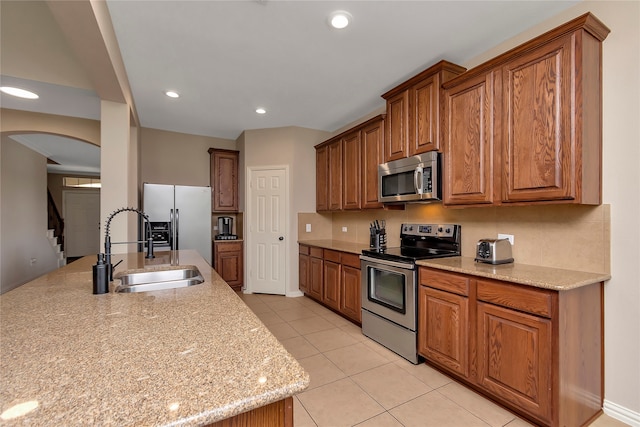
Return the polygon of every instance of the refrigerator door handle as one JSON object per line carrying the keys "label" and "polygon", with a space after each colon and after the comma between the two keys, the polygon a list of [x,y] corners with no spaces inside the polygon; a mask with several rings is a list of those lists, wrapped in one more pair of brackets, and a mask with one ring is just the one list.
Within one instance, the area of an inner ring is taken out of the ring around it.
{"label": "refrigerator door handle", "polygon": [[179,248],[179,209],[175,209],[175,229],[174,227],[175,233],[175,245],[174,249],[178,250]]}

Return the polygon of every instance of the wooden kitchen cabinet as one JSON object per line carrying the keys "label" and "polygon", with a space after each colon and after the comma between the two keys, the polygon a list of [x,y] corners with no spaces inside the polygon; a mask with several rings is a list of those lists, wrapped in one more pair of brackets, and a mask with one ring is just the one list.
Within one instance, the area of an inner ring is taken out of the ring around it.
{"label": "wooden kitchen cabinet", "polygon": [[299,247],[299,288],[303,293],[308,293],[310,288],[310,250],[309,246],[300,244]]}
{"label": "wooden kitchen cabinet", "polygon": [[603,398],[603,283],[596,283],[562,291],[540,288],[421,267],[419,271],[419,317],[418,338],[419,352],[427,362],[457,378],[462,382],[538,425],[553,426],[585,426],[601,413]]}
{"label": "wooden kitchen cabinet", "polygon": [[309,282],[308,295],[318,301],[322,301],[323,297],[324,279],[324,272],[323,249],[315,247],[310,247],[309,270]]}
{"label": "wooden kitchen cabinet", "polygon": [[418,291],[419,300],[418,323],[418,353],[433,362],[441,365],[465,377],[469,377],[469,355],[470,351],[469,342],[469,279],[456,275],[420,269],[419,280],[420,285]]}
{"label": "wooden kitchen cabinet", "polygon": [[243,243],[235,241],[216,241],[214,244],[214,268],[218,273],[229,285],[233,289],[237,291],[242,290],[243,280]]}
{"label": "wooden kitchen cabinet", "polygon": [[212,191],[212,212],[237,212],[239,207],[238,200],[238,183],[239,151],[218,149],[210,148],[208,151],[210,155],[210,183]]}
{"label": "wooden kitchen cabinet", "polygon": [[354,254],[342,253],[342,262],[340,298],[340,304],[339,309],[341,313],[355,321],[361,324],[361,273],[359,256]]}
{"label": "wooden kitchen cabinet", "polygon": [[347,135],[341,139],[343,155],[343,168],[342,191],[343,199],[342,208],[345,210],[357,210],[361,208],[361,135],[360,131],[356,131]]}
{"label": "wooden kitchen cabinet", "polygon": [[324,304],[336,310],[340,310],[340,299],[341,277],[342,270],[341,261],[341,256],[340,252],[324,249],[324,283],[323,296],[322,300]]}
{"label": "wooden kitchen cabinet", "polygon": [[384,151],[384,161],[387,162],[434,150],[440,150],[441,134],[441,123],[443,92],[441,88],[441,84],[464,72],[465,68],[446,61],[441,61],[381,96],[387,101],[386,132]]}
{"label": "wooden kitchen cabinet", "polygon": [[371,119],[316,146],[316,212],[379,208],[383,206],[378,200],[378,165],[384,160],[382,155],[384,136],[384,114]]}
{"label": "wooden kitchen cabinet", "polygon": [[385,124],[384,117],[380,116],[368,122],[361,131],[361,186],[361,205],[362,209],[374,209],[384,207],[378,200],[379,191],[378,186],[378,165],[384,162],[384,130]]}
{"label": "wooden kitchen cabinet", "polygon": [[495,135],[494,127],[499,116],[498,104],[496,104],[494,88],[496,84],[496,72],[488,72],[450,88],[445,94],[445,109],[444,118],[446,127],[444,136],[443,204],[448,205],[473,205],[492,204],[494,200],[494,179],[501,179],[494,171]]}
{"label": "wooden kitchen cabinet", "polygon": [[329,195],[328,196],[328,209],[333,211],[337,210],[341,210],[343,206],[342,197],[343,165],[342,162],[342,140],[337,140],[328,145],[328,166],[327,179]]}
{"label": "wooden kitchen cabinet", "polygon": [[324,145],[316,148],[316,211],[319,212],[329,210],[329,192],[328,179],[329,167],[328,146]]}
{"label": "wooden kitchen cabinet", "polygon": [[[361,324],[361,280],[359,255],[350,253],[300,244],[299,251],[299,268],[300,288],[306,295],[356,323]],[[304,280],[308,280],[307,285],[303,286]]]}
{"label": "wooden kitchen cabinet", "polygon": [[588,13],[507,52],[445,83],[444,141],[445,145],[444,204],[448,206],[550,203],[601,204],[602,172],[602,43],[610,30],[592,15]]}

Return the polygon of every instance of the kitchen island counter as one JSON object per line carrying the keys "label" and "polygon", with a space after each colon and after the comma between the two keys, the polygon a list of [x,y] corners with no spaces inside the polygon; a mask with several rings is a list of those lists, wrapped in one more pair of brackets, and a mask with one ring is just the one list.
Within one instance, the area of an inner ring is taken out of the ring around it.
{"label": "kitchen island counter", "polygon": [[[2,378],[0,401],[3,425],[165,425],[202,426],[282,400],[303,390],[308,386],[309,376],[236,294],[195,251],[178,251],[179,265],[196,265],[206,281],[201,284],[179,289],[134,293],[113,293],[114,282],[108,295],[92,295],[92,267],[96,256],[88,256],[34,280],[0,296],[0,374]],[[142,254],[113,254],[113,262],[124,260],[115,272],[139,268],[147,264]],[[169,253],[160,252],[151,263],[157,265],[169,264]],[[12,418],[19,409],[26,411],[24,415]]]}

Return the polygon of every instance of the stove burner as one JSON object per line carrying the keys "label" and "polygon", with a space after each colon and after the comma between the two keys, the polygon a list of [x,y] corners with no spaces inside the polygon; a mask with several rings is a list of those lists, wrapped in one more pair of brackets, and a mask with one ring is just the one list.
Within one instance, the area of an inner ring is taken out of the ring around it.
{"label": "stove burner", "polygon": [[383,250],[379,250],[371,249],[362,251],[363,255],[379,259],[406,262],[414,262],[418,260],[456,256],[460,256],[460,234],[461,226],[450,224],[441,225],[431,224],[403,224],[401,228],[401,243],[400,247],[387,248]]}

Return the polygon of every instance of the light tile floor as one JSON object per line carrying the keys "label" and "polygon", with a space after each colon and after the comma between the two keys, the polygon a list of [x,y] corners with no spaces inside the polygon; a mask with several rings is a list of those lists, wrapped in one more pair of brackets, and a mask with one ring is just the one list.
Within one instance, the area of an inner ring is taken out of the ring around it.
{"label": "light tile floor", "polygon": [[[363,335],[359,327],[306,297],[288,298],[282,296],[238,293],[238,294],[311,376],[309,388],[294,397],[294,427],[320,426],[337,427],[341,426],[382,427],[414,426],[495,427],[501,426],[520,427],[532,425],[453,380],[424,364],[414,365]],[[590,425],[596,427],[621,427],[626,425],[604,414]]]}

